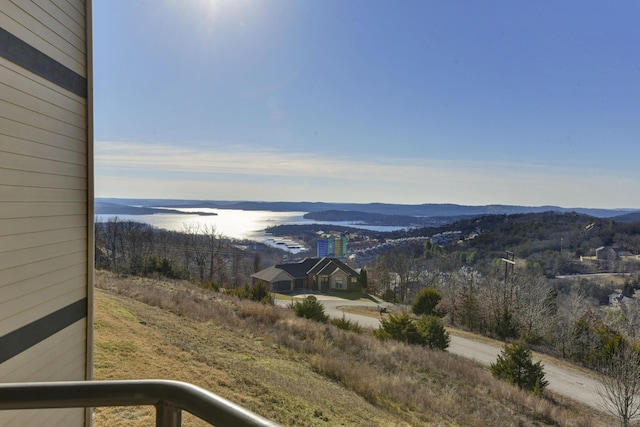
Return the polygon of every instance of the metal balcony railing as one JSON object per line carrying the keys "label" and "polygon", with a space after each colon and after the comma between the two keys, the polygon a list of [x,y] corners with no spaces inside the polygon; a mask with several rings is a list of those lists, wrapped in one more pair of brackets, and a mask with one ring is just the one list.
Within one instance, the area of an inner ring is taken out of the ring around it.
{"label": "metal balcony railing", "polygon": [[181,423],[181,412],[186,411],[217,427],[274,427],[279,425],[246,409],[197,386],[183,382],[163,380],[124,380],[120,381],[88,381],[0,384],[0,410],[23,409],[72,408],[118,406],[140,406],[153,405],[156,409],[156,427],[179,427]]}

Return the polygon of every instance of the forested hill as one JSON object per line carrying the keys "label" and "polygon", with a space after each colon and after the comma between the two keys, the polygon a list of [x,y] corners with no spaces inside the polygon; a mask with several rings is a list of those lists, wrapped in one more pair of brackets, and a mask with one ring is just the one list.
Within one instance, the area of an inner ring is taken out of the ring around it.
{"label": "forested hill", "polygon": [[569,265],[581,256],[594,256],[596,249],[605,246],[611,246],[636,254],[640,253],[640,222],[620,222],[610,219],[602,219],[575,213],[544,212],[540,213],[509,215],[490,215],[462,221],[438,228],[423,228],[391,233],[392,238],[442,235],[447,237],[447,232],[456,232],[455,239],[442,242],[448,253],[466,256],[473,252],[475,260],[485,259],[489,260],[503,256],[505,250],[514,252],[517,257],[540,261],[547,271],[553,274],[567,274],[576,272],[575,266]]}
{"label": "forested hill", "polygon": [[457,217],[502,214],[537,213],[550,211],[563,212],[575,212],[601,218],[615,217],[635,212],[638,210],[628,209],[563,208],[556,206],[541,206],[491,205],[475,206],[452,204],[397,204],[375,203],[336,203],[314,202],[272,202],[250,201],[219,201],[197,200],[153,199],[134,199],[98,198],[95,203],[130,206],[151,207],[191,207],[250,210],[314,212],[332,211],[334,216],[340,211],[345,216],[337,221],[348,221],[353,219],[354,212],[370,214],[393,215],[416,217]]}
{"label": "forested hill", "polygon": [[355,224],[365,224],[371,226],[387,226],[410,227],[414,228],[419,227],[435,227],[451,223],[465,218],[476,217],[472,215],[442,216],[426,216],[422,217],[403,215],[394,215],[356,211],[326,210],[328,211],[311,212],[304,215],[304,218],[318,221],[341,222],[349,222]]}

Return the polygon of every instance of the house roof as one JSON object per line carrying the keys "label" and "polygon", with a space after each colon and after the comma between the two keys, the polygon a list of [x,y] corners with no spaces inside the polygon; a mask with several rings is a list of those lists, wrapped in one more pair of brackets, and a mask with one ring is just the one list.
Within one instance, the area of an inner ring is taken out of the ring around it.
{"label": "house roof", "polygon": [[272,281],[283,271],[290,275],[292,279],[305,278],[308,274],[317,275],[331,275],[337,270],[341,270],[350,276],[358,276],[358,272],[341,261],[335,258],[324,257],[322,258],[306,258],[303,260],[295,263],[279,264],[265,269],[251,275],[251,277],[267,281]]}
{"label": "house roof", "polygon": [[358,272],[353,269],[347,265],[343,262],[336,258],[330,258],[326,257],[319,260],[307,273],[308,274],[318,275],[319,274],[330,274],[334,273],[336,269],[340,269],[348,275],[353,276],[358,276]]}
{"label": "house roof", "polygon": [[289,274],[295,278],[302,278],[306,277],[308,271],[318,262],[319,258],[305,258],[305,259],[296,263],[283,264],[279,264],[275,266],[275,267],[285,271]]}
{"label": "house roof", "polygon": [[[255,273],[251,275],[251,277],[266,281],[271,282],[276,279],[279,275],[283,273],[283,270],[277,267],[279,266],[272,266]],[[286,271],[284,271],[287,274],[292,275]],[[295,279],[295,275],[290,278]]]}

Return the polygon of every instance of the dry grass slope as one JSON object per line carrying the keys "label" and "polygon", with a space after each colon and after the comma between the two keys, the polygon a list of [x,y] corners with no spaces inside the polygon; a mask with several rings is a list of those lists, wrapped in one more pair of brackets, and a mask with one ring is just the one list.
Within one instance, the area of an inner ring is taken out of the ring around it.
{"label": "dry grass slope", "polygon": [[[187,283],[119,277],[98,271],[96,299],[95,342],[95,379],[164,378],[194,383],[284,425],[297,426],[543,426],[547,425],[586,426],[605,426],[611,421],[584,408],[531,396],[493,378],[486,370],[456,356],[397,343],[379,342],[367,331],[357,334],[294,317],[289,310],[236,299],[194,287]],[[95,426],[154,426],[153,408],[129,408],[97,408],[95,418]],[[185,415],[182,423],[187,426],[203,425],[199,420]]]}

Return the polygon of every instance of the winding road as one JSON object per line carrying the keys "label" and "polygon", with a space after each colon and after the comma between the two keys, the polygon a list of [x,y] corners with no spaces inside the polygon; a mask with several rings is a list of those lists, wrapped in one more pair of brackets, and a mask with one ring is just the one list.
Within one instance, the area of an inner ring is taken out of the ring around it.
{"label": "winding road", "polygon": [[[597,381],[575,369],[566,366],[566,364],[554,363],[550,357],[543,357],[534,354],[534,360],[542,360],[546,377],[549,382],[548,389],[554,392],[565,396],[598,410],[602,410],[602,401],[597,392]],[[488,340],[472,339],[450,334],[451,339],[448,351],[453,354],[468,358],[487,366],[491,363],[495,362],[502,349],[502,345],[493,345]],[[377,308],[377,304],[370,301],[356,301],[344,299],[337,297],[313,294],[322,303],[325,309],[325,313],[331,317],[340,318],[344,315],[349,319],[356,322],[362,326],[377,329],[379,325],[379,318],[361,315],[342,310],[342,308],[350,306],[359,306]],[[291,301],[277,299],[276,303],[284,306],[289,305]],[[296,295],[294,299],[302,299],[308,295]]]}

